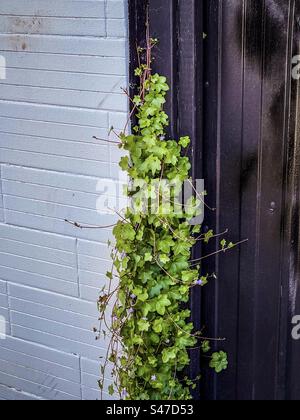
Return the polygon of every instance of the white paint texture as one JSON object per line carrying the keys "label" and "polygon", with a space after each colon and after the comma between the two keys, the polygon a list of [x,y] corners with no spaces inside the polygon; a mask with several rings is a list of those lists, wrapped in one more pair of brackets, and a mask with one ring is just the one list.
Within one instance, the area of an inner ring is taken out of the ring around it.
{"label": "white paint texture", "polygon": [[117,179],[119,154],[114,146],[94,140],[93,135],[105,139],[111,125],[121,129],[126,120],[127,100],[119,88],[127,85],[127,0],[11,0],[0,2],[0,55],[5,57],[7,64],[7,78],[0,81],[0,315],[6,321],[7,338],[0,340],[0,399],[17,400],[40,399],[61,400],[100,399],[97,383],[99,373],[100,357],[104,355],[107,342],[96,342],[92,328],[98,324],[96,302],[99,291],[105,283],[105,273],[111,264],[106,243],[111,236],[111,230],[79,230],[64,222],[64,218],[82,223],[106,225],[112,222],[113,216],[96,214],[96,203],[99,196],[99,178]]}

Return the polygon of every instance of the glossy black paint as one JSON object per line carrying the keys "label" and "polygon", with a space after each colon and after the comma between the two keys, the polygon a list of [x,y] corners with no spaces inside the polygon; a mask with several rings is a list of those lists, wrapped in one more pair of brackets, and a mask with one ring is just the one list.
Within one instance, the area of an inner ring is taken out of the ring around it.
{"label": "glossy black paint", "polygon": [[[215,309],[215,316],[209,324],[215,335],[227,336],[226,348],[229,354],[230,368],[223,376],[215,377],[210,374],[204,394],[210,399],[261,400],[300,399],[300,382],[299,367],[300,343],[291,339],[291,317],[298,312],[300,300],[298,291],[299,241],[298,187],[299,179],[299,142],[297,104],[299,97],[299,82],[292,79],[292,56],[298,53],[299,28],[295,20],[299,16],[299,5],[294,1],[227,0],[223,1],[209,1],[211,10],[208,14],[208,32],[209,46],[206,51],[206,66],[213,62],[218,66],[218,79],[215,78],[206,97],[205,120],[215,119],[216,128],[213,133],[208,125],[205,129],[204,144],[205,177],[209,184],[208,190],[210,195],[215,194],[219,210],[211,219],[219,230],[229,227],[234,240],[249,238],[249,243],[229,255],[217,257],[211,268],[215,265],[219,280],[215,285],[210,285],[205,294],[203,303],[204,319],[208,319],[213,305]],[[211,108],[212,97],[217,98],[215,109]],[[218,173],[215,182],[211,173]],[[210,40],[215,37],[217,27],[218,39]]]}
{"label": "glossy black paint", "polygon": [[[194,396],[214,400],[300,400],[300,342],[291,339],[292,315],[300,315],[299,207],[300,191],[299,173],[300,159],[300,140],[299,81],[292,79],[292,57],[300,53],[300,1],[289,0],[149,0],[151,33],[161,40],[154,67],[168,76],[171,86],[167,110],[171,117],[170,135],[189,134],[192,139],[193,178],[205,177],[209,204],[218,209],[215,213],[207,211],[205,223],[219,232],[230,228],[229,238],[235,241],[248,238],[249,242],[225,255],[219,255],[206,261],[204,269],[218,274],[218,280],[210,283],[201,296],[197,291],[191,300],[193,319],[198,327],[205,325],[207,334],[216,337],[227,337],[223,347],[228,351],[230,365],[227,372],[218,376],[201,365],[206,380],[201,382],[206,385]],[[142,0],[131,0],[130,28],[143,27],[146,1]],[[196,376],[200,369],[199,353],[192,353],[191,374]],[[195,249],[196,255],[217,250],[219,245],[216,241],[203,250]],[[131,50],[137,35],[144,37],[144,32],[131,30]]]}

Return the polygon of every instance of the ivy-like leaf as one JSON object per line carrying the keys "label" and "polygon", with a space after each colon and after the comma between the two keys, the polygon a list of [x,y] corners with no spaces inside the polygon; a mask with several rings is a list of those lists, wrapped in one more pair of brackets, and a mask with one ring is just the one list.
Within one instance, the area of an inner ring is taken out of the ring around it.
{"label": "ivy-like leaf", "polygon": [[216,373],[219,373],[227,369],[228,365],[228,360],[227,355],[225,352],[221,351],[213,354],[210,363],[210,367],[216,371]]}
{"label": "ivy-like leaf", "polygon": [[210,346],[210,342],[208,340],[204,340],[206,341],[203,341],[201,348],[202,348],[203,353],[207,353],[209,352],[211,348]]}
{"label": "ivy-like leaf", "polygon": [[179,141],[179,143],[183,148],[187,148],[189,146],[190,142],[190,138],[187,136],[183,137],[181,137]]}
{"label": "ivy-like leaf", "polygon": [[158,172],[162,171],[161,170],[161,162],[157,156],[150,155],[140,166],[140,171],[145,174],[151,172],[153,176]]}
{"label": "ivy-like leaf", "polygon": [[166,348],[168,349],[164,349],[162,353],[162,359],[163,363],[167,364],[168,363],[172,360],[176,359],[177,353],[177,349],[175,348]]}
{"label": "ivy-like leaf", "polygon": [[142,319],[140,320],[139,320],[137,324],[138,326],[139,331],[142,332],[148,331],[150,327],[150,325],[149,321]]}
{"label": "ivy-like leaf", "polygon": [[156,333],[161,333],[163,329],[163,322],[164,324],[163,318],[160,318],[155,320],[152,327],[153,329]]}
{"label": "ivy-like leaf", "polygon": [[166,311],[166,308],[171,305],[171,301],[168,299],[167,295],[162,295],[157,299],[156,306],[156,311],[161,315],[165,315]]}

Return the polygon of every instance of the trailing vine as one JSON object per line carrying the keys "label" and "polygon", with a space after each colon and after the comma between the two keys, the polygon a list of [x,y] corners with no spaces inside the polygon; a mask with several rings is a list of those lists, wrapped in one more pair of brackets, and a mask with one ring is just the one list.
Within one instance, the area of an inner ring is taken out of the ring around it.
{"label": "trailing vine", "polygon": [[[138,48],[139,66],[134,73],[139,79],[138,94],[132,98],[132,110],[129,119],[135,114],[137,124],[130,135],[126,135],[127,123],[124,132],[118,135],[120,148],[128,153],[119,161],[122,170],[127,172],[130,180],[127,194],[132,203],[121,215],[113,231],[116,243],[112,251],[113,267],[107,275],[110,287],[103,289],[98,303],[101,323],[99,333],[109,338],[107,355],[101,368],[100,389],[104,390],[107,367],[111,370],[113,382],[108,388],[110,394],[118,393],[123,400],[191,400],[191,392],[200,378],[188,378],[184,373],[190,362],[189,353],[200,347],[210,366],[218,373],[228,367],[226,352],[211,353],[210,339],[203,337],[203,331],[195,331],[193,324],[189,321],[191,314],[188,305],[191,288],[204,287],[215,274],[202,274],[201,259],[192,260],[192,248],[199,241],[207,243],[213,238],[220,236],[211,231],[203,232],[200,225],[193,226],[191,222],[199,213],[205,196],[196,191],[187,203],[182,204],[177,198],[185,181],[193,185],[189,175],[191,164],[186,152],[190,142],[188,135],[177,140],[165,140],[168,117],[163,109],[169,88],[165,77],[158,74],[153,74],[151,68],[151,52],[157,41],[150,38],[148,33],[146,49]],[[237,245],[222,239],[219,252],[225,252]],[[145,63],[141,62],[144,55]]]}

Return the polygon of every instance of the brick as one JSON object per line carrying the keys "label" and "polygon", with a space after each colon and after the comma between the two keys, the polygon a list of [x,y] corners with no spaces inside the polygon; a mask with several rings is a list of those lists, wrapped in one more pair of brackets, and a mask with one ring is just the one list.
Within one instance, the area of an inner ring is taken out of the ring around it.
{"label": "brick", "polygon": [[[99,140],[93,139],[95,135],[103,139],[108,139],[108,129],[104,127],[92,127],[52,122],[36,121],[20,119],[8,117],[0,117],[0,122],[2,130],[11,134],[28,135],[34,138],[37,134],[41,137],[51,139],[54,137],[58,140],[67,140],[88,143],[100,144]],[[115,136],[110,136],[111,139],[115,140]]]}
{"label": "brick", "polygon": [[0,253],[0,266],[8,267],[13,268],[31,273],[38,274],[45,276],[63,280],[70,282],[77,282],[77,273],[75,268],[65,266],[53,263],[50,263],[31,258],[23,257],[6,253]]}
{"label": "brick", "polygon": [[127,122],[128,118],[128,114],[123,112],[124,113],[118,112],[110,112],[109,115],[109,125],[113,127],[118,131],[119,130],[124,130],[124,128]]}
{"label": "brick", "polygon": [[80,294],[81,298],[89,301],[94,302],[98,300],[100,295],[101,288],[96,287],[96,288],[84,285],[80,285]]}
{"label": "brick", "polygon": [[125,95],[121,94],[120,91],[117,93],[107,93],[87,91],[80,91],[64,89],[50,89],[37,87],[8,85],[0,84],[0,99],[4,99],[6,100],[51,105],[55,102],[58,106],[72,107],[76,106],[85,109],[97,108],[98,105],[104,110],[111,110],[122,111],[126,105],[128,100]]}
{"label": "brick", "polygon": [[[93,272],[79,270],[79,284],[87,286],[98,289],[99,290],[106,286],[108,287],[109,283],[109,281],[106,275]],[[115,278],[112,283],[113,287],[117,287],[118,282],[118,278]]]}
{"label": "brick", "polygon": [[10,309],[15,312],[22,313],[43,319],[58,322],[63,322],[63,323],[67,329],[67,326],[75,327],[92,331],[92,328],[95,326],[96,322],[94,317],[89,317],[84,315],[66,311],[40,304],[22,300],[18,299],[10,298]]}
{"label": "brick", "polygon": [[[101,398],[101,394],[100,390],[91,389],[87,387],[83,386],[82,388],[83,396],[83,400],[88,401],[100,400]],[[110,396],[108,393],[103,393],[103,399],[104,401],[109,400],[114,400],[118,399],[118,398]]]}
{"label": "brick", "polygon": [[0,16],[0,26],[5,33],[20,33],[25,34],[29,32],[32,34],[53,35],[63,35],[67,32],[69,35],[76,36],[106,36],[105,23],[105,19],[94,19],[92,18],[80,19],[72,17],[59,18],[55,17],[43,17],[35,18],[22,16],[22,25],[20,25],[20,21],[18,17],[14,16]]}
{"label": "brick", "polygon": [[42,399],[57,400],[77,400],[81,398],[79,398],[63,392],[57,391],[59,390],[54,390],[50,387],[44,386],[27,380],[16,376],[7,374],[0,371],[0,380],[1,384],[6,384],[6,386],[20,390],[20,389],[24,392],[44,398]]}
{"label": "brick", "polygon": [[30,287],[25,287],[17,285],[9,284],[9,296],[18,299],[22,299],[27,301],[41,304],[50,307],[57,309],[65,310],[69,312],[74,313],[80,314],[94,318],[98,315],[96,304],[94,304],[70,297],[37,289],[34,289]]}
{"label": "brick", "polygon": [[20,401],[21,401],[44,400],[34,395],[27,394],[25,393],[12,388],[10,388],[4,385],[0,385],[0,394],[1,400]]}
{"label": "brick", "polygon": [[29,120],[58,123],[75,125],[90,126],[95,128],[100,127],[108,127],[108,113],[97,109],[93,110],[84,110],[73,108],[64,107],[52,105],[17,103],[1,100],[0,99],[1,113],[1,117],[20,118],[27,120]]}
{"label": "brick", "polygon": [[54,171],[61,171],[65,170],[80,175],[85,175],[99,177],[107,177],[110,172],[110,166],[108,162],[102,162],[90,160],[88,164],[82,165],[87,162],[83,159],[57,155],[41,154],[37,152],[22,151],[2,148],[1,151],[1,159],[3,163],[9,163],[15,165],[20,165],[29,166],[42,169],[46,169]]}
{"label": "brick", "polygon": [[107,22],[107,33],[108,37],[117,37],[126,38],[127,36],[127,27],[126,23],[124,19],[108,19]]}
{"label": "brick", "polygon": [[8,308],[8,299],[6,294],[0,294],[0,307],[3,308]]}
{"label": "brick", "polygon": [[5,56],[8,67],[13,68],[45,70],[50,71],[59,71],[68,72],[87,73],[125,76],[127,73],[127,59],[119,57],[96,57],[86,56],[83,61],[82,57],[77,55],[63,54],[56,55],[44,53],[35,53],[29,54],[22,52],[10,52],[6,51]]}
{"label": "brick", "polygon": [[16,241],[23,242],[26,244],[30,244],[39,246],[43,246],[51,249],[67,251],[71,252],[75,252],[75,240],[61,235],[54,235],[47,232],[43,232],[29,229],[25,229],[21,227],[5,225],[0,223],[0,237],[3,238]]}
{"label": "brick", "polygon": [[19,16],[34,16],[40,16],[77,17],[85,18],[94,17],[104,17],[104,1],[94,1],[84,0],[80,1],[76,0],[49,0],[46,2],[39,0],[11,0],[7,3],[1,3],[0,12],[2,14],[9,14]]}
{"label": "brick", "polygon": [[97,360],[101,357],[106,357],[106,349],[99,346],[99,348],[95,346],[90,346],[86,344],[74,341],[58,336],[57,336],[30,328],[26,328],[18,325],[12,325],[12,333],[14,337],[28,341],[46,346],[50,348],[54,348],[70,354],[79,355],[92,359]]}
{"label": "brick", "polygon": [[46,231],[82,239],[101,242],[102,243],[106,243],[110,240],[112,240],[112,234],[111,229],[102,229],[97,231],[90,229],[81,230],[69,225],[62,219],[56,219],[42,215],[29,214],[20,210],[15,211],[6,209],[6,220],[9,224],[18,226],[21,224],[27,228],[38,229],[42,231]]}
{"label": "brick", "polygon": [[79,259],[78,264],[80,270],[94,272],[98,274],[105,274],[108,272],[107,271],[111,270],[112,265],[111,261],[104,260],[99,258],[96,258],[84,255],[79,255]]}
{"label": "brick", "polygon": [[[78,73],[70,71],[68,72],[61,72],[27,69],[10,69],[9,74],[9,78],[5,80],[0,80],[0,84],[17,85],[27,86],[56,89],[63,89],[94,92],[97,86],[97,92],[110,93],[121,93],[121,87],[125,87],[127,84],[127,78],[123,76],[107,75],[83,73]],[[122,24],[122,20],[118,25]],[[0,24],[1,22],[1,15],[0,17]]]}
{"label": "brick", "polygon": [[20,352],[22,348],[17,349],[20,351],[14,351],[7,349],[2,346],[2,342],[0,342],[0,348],[1,352],[0,357],[1,360],[22,366],[27,369],[32,369],[36,371],[41,372],[66,380],[79,384],[80,382],[80,376],[79,367],[75,370],[64,366],[47,361],[40,358],[29,356],[25,354]]}
{"label": "brick", "polygon": [[62,266],[76,267],[76,257],[75,253],[68,252],[56,250],[55,249],[32,245],[28,243],[24,244],[25,243],[5,239],[1,239],[0,246],[0,252],[30,258],[35,260],[47,262],[64,265]]}
{"label": "brick", "polygon": [[56,172],[27,167],[23,167],[11,165],[2,165],[2,176],[3,182],[8,181],[13,181],[37,185],[38,186],[46,186],[58,189],[68,190],[74,193],[80,192],[98,195],[106,189],[108,190],[108,195],[114,196],[121,195],[123,191],[123,185],[116,182],[106,177],[102,178],[101,177],[83,176],[77,174]]}
{"label": "brick", "polygon": [[[99,376],[101,363],[98,362],[100,361],[96,361],[84,358],[81,358],[81,369],[83,373],[94,376]],[[107,379],[111,379],[111,374],[113,367],[113,365],[109,363],[105,371],[105,376]]]}
{"label": "brick", "polygon": [[106,259],[110,261],[110,255],[111,249],[107,246],[109,245],[100,244],[95,242],[80,240],[78,240],[78,253],[83,255],[87,255],[87,256]]}
{"label": "brick", "polygon": [[78,287],[77,283],[73,282],[68,282],[58,279],[52,277],[44,276],[39,274],[31,273],[14,268],[2,266],[0,266],[0,277],[10,282],[20,284],[52,291],[72,296],[78,296]]}
{"label": "brick", "polygon": [[[37,137],[32,138],[31,136],[8,134],[2,134],[0,141],[0,147],[27,152],[36,152],[36,150],[44,154],[57,156],[59,153],[63,156],[78,159],[88,159],[90,160],[93,155],[93,160],[104,161],[108,161],[108,146],[104,144],[99,144],[75,142],[62,140],[48,139]],[[5,186],[3,187],[3,194],[5,190]]]}
{"label": "brick", "polygon": [[61,392],[72,395],[78,398],[81,396],[80,384],[65,380],[53,375],[48,372],[47,373],[31,369],[22,365],[2,360],[0,355],[0,375],[3,374],[11,375],[24,380],[49,388],[48,394],[59,392]]}
{"label": "brick", "polygon": [[[21,213],[24,212],[27,214],[33,214],[47,217],[61,221],[66,225],[65,219],[78,222],[78,223],[99,226],[109,226],[116,223],[118,220],[118,215],[113,215],[99,214],[96,210],[59,204],[59,203],[52,202],[38,201],[38,193],[35,199],[13,196],[4,196],[4,209],[17,211]],[[71,227],[74,232],[74,225]],[[75,229],[78,231],[81,229]]]}
{"label": "brick", "polygon": [[11,324],[20,326],[25,328],[47,333],[57,337],[61,337],[65,339],[79,343],[85,344],[91,346],[97,347],[97,344],[101,344],[101,340],[97,343],[95,339],[95,334],[92,328],[97,326],[97,319],[93,324],[91,321],[91,328],[87,329],[77,328],[73,326],[67,325],[63,321],[58,322],[36,316],[32,316],[24,313],[15,312],[13,309],[10,313],[11,315]]}
{"label": "brick", "polygon": [[31,53],[34,52],[68,54],[71,50],[73,54],[92,56],[125,57],[126,55],[126,41],[122,39],[111,38],[109,39],[90,37],[64,37],[49,35],[42,35],[38,36],[25,34],[25,35],[0,34],[0,39],[1,49],[4,51],[11,51],[15,50],[21,52],[25,43],[26,45],[26,51]]}
{"label": "brick", "polygon": [[14,337],[7,337],[6,340],[1,341],[0,345],[1,349],[5,349],[25,355],[43,361],[70,369],[72,370],[79,371],[79,357],[59,351],[55,349],[51,349],[31,342],[22,340]]}
{"label": "brick", "polygon": [[124,0],[108,0],[107,3],[107,18],[125,18],[126,8],[126,1]]}
{"label": "brick", "polygon": [[7,292],[7,283],[3,281],[0,280],[0,294],[6,294]]}

